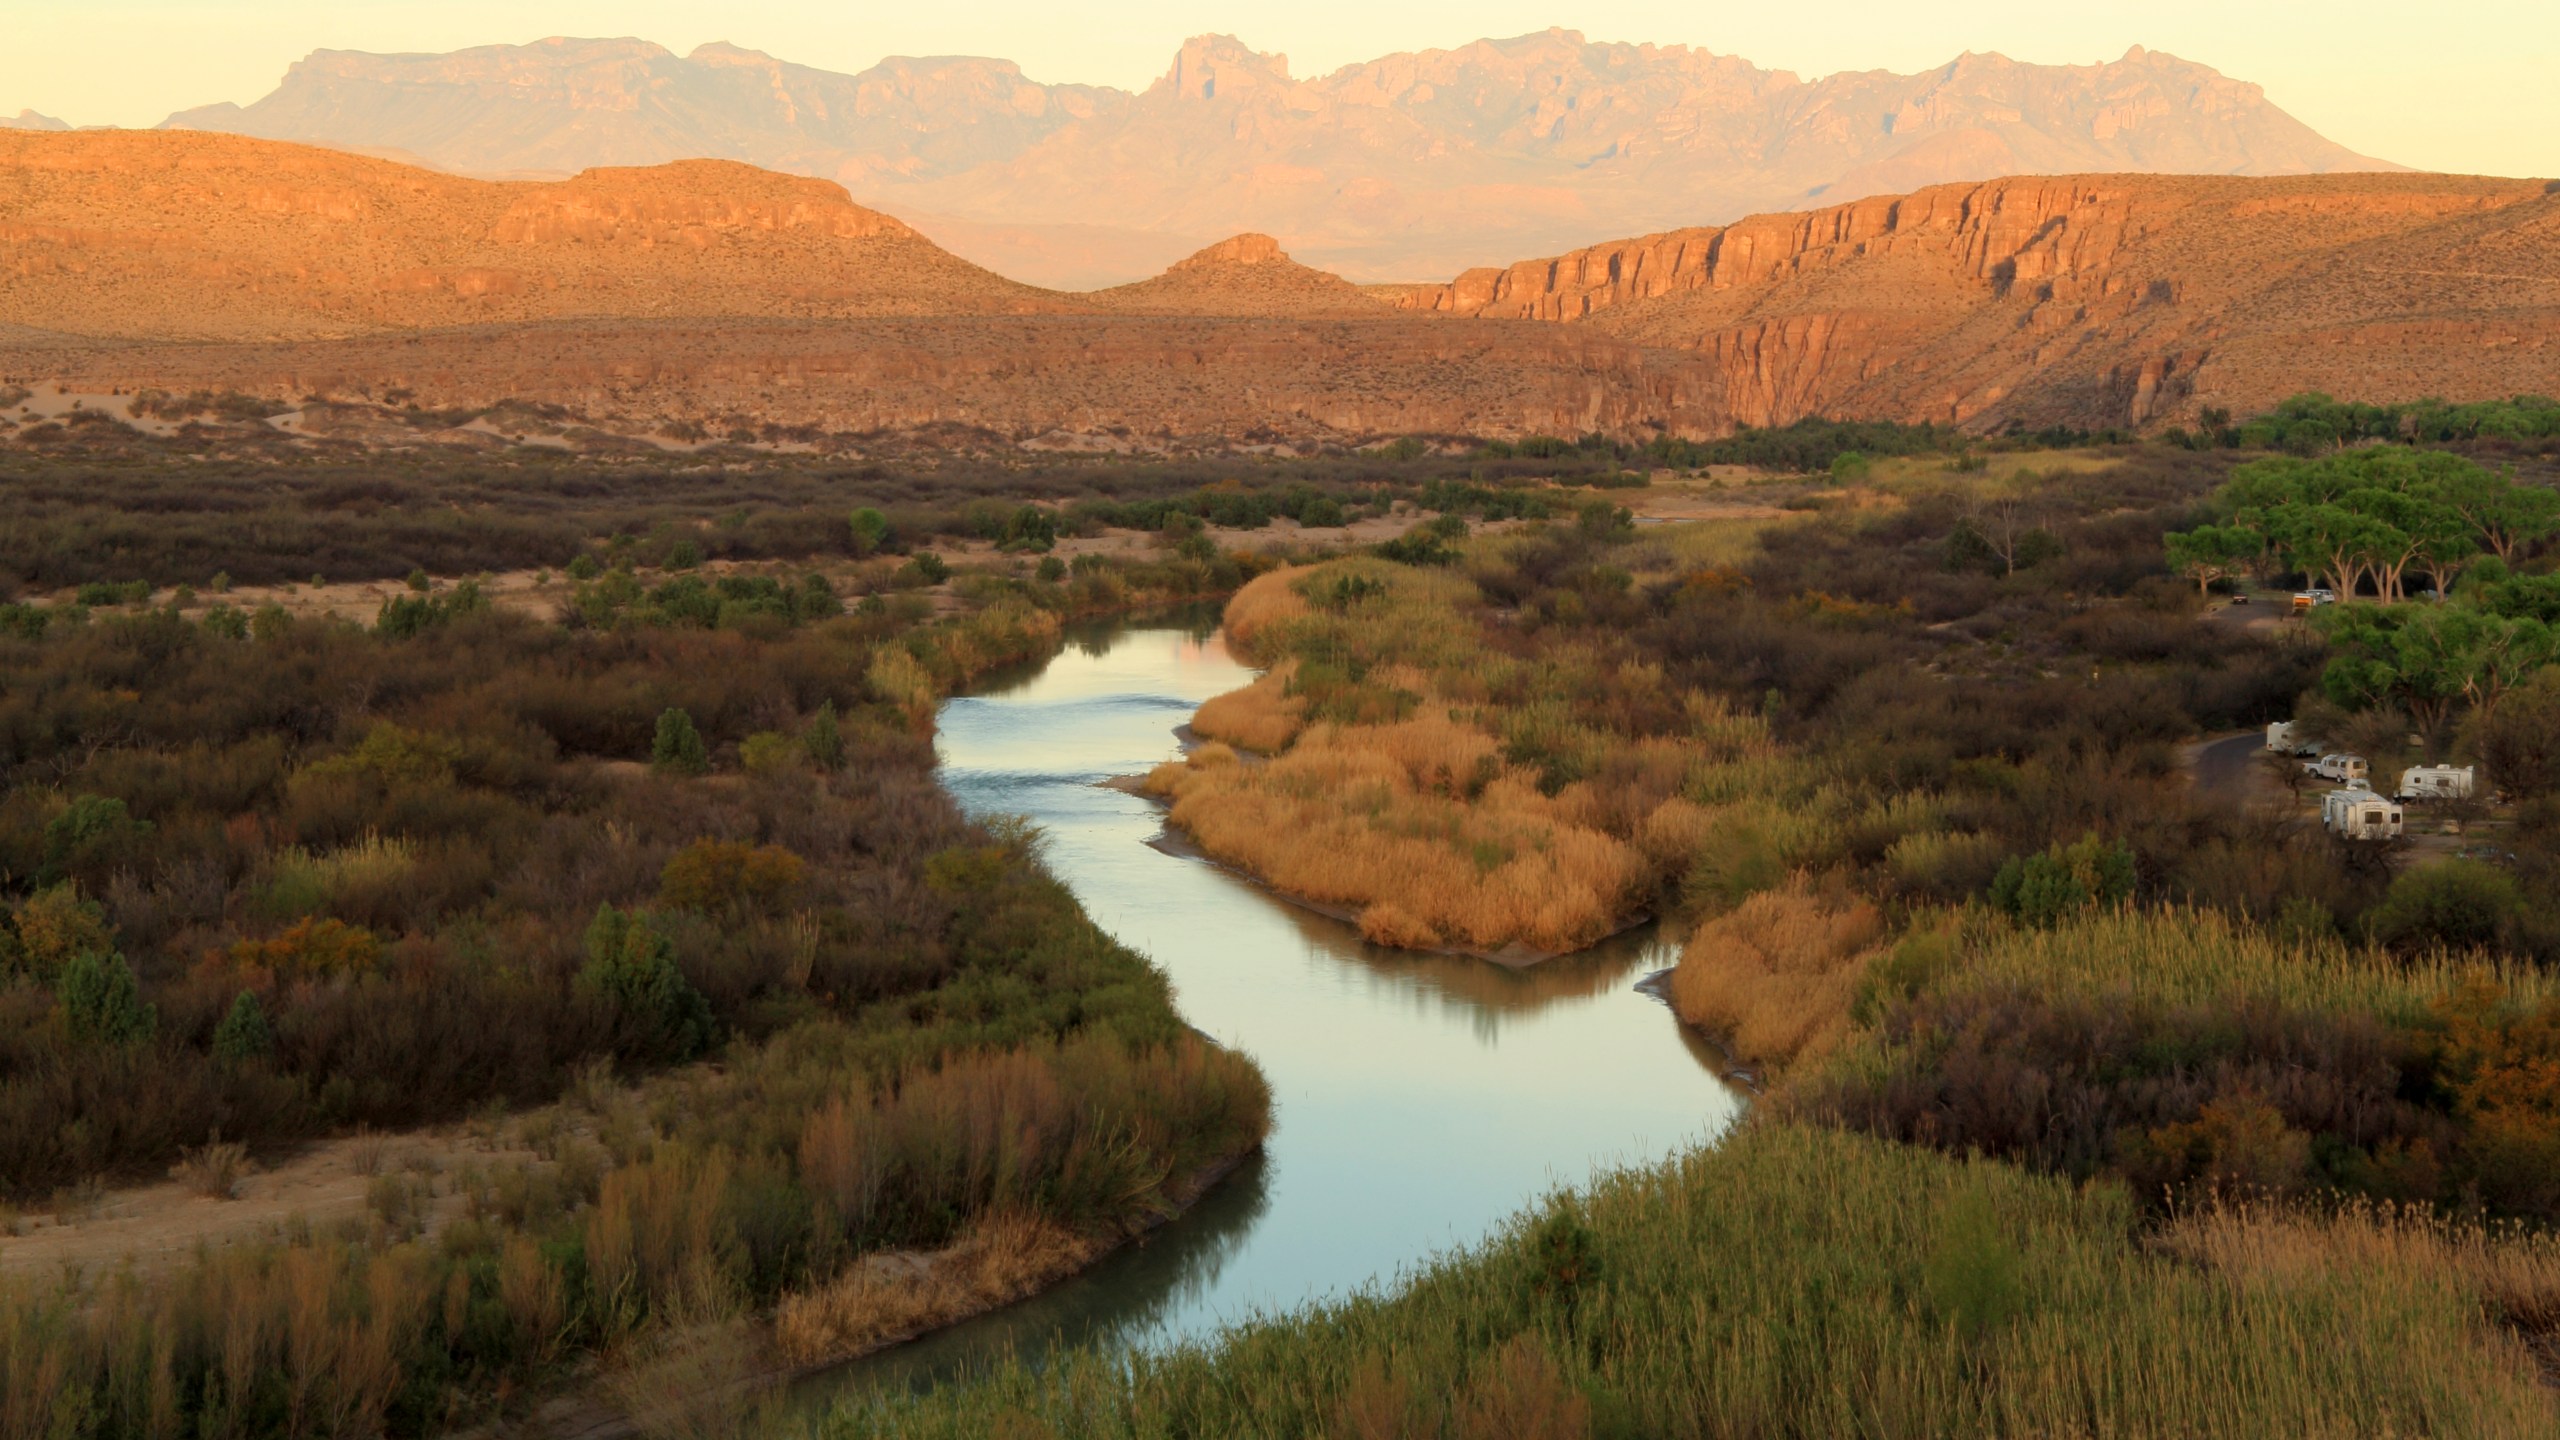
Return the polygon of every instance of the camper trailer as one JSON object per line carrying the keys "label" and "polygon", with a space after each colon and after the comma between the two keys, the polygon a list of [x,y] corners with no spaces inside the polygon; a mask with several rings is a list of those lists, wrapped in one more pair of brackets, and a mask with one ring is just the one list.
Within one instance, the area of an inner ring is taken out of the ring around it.
{"label": "camper trailer", "polygon": [[2439,801],[2469,799],[2475,792],[2475,768],[2435,765],[2413,767],[2402,772],[2396,794],[2402,801]]}
{"label": "camper trailer", "polygon": [[2267,725],[2265,745],[2267,749],[2281,755],[2306,756],[2317,754],[2319,748],[2317,744],[2301,736],[2293,722],[2276,722]]}
{"label": "camper trailer", "polygon": [[2331,791],[2324,795],[2322,805],[2323,827],[2332,835],[2351,840],[2381,840],[2397,838],[2403,834],[2403,811],[2399,804],[2368,789],[2359,787]]}
{"label": "camper trailer", "polygon": [[2361,757],[2340,753],[2331,753],[2304,764],[2304,772],[2320,778],[2359,786],[2369,778],[2368,763]]}

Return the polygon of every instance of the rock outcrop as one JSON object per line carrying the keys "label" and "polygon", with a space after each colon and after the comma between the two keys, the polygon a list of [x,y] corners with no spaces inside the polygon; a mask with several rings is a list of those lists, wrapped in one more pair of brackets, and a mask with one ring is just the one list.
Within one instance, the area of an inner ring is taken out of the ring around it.
{"label": "rock outcrop", "polygon": [[1624,240],[1395,292],[1399,306],[1443,315],[1575,323],[1707,361],[1736,422],[1771,425],[1816,412],[1949,421],[2140,425],[2218,402],[2246,409],[2312,387],[2373,399],[2560,389],[2560,201],[2544,183],[2406,174],[2264,179],[2095,175],[2004,179]]}
{"label": "rock outcrop", "polygon": [[1194,37],[1145,91],[1032,82],[1007,60],[895,58],[856,75],[835,74],[722,44],[680,56],[638,40],[553,40],[424,56],[315,51],[261,101],[178,113],[169,124],[407,155],[472,175],[531,176],[713,156],[832,178],[976,262],[1036,283],[1081,288],[1135,279],[1205,239],[1242,230],[1274,233],[1317,266],[1375,280],[1447,274],[1488,257],[1559,250],[1596,234],[1628,234],[1993,175],[2133,170],[2222,174],[2320,173],[2391,168],[2330,143],[2270,104],[2260,89],[2197,64],[2138,48],[2104,65],[2040,66],[1969,53],[1924,74],[1850,73],[1809,80],[1689,47],[1593,43],[1570,31],[1553,31],[1381,58],[1311,78],[1226,36]]}

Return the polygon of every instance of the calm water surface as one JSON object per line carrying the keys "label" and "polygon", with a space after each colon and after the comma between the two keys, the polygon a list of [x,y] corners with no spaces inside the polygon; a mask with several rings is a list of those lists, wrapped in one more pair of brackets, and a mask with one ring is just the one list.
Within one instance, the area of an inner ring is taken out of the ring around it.
{"label": "calm water surface", "polygon": [[1182,1015],[1203,1032],[1252,1056],[1272,1084],[1278,1121],[1266,1152],[1165,1228],[1045,1296],[808,1382],[812,1401],[898,1384],[933,1384],[1011,1351],[1032,1359],[1058,1342],[1152,1347],[1210,1335],[1221,1325],[1371,1284],[1485,1235],[1526,1203],[1605,1168],[1644,1163],[1721,1132],[1739,1110],[1705,1052],[1637,982],[1675,957],[1646,931],[1527,970],[1370,947],[1352,927],[1287,904],[1206,863],[1149,848],[1162,827],[1157,807],[1097,782],[1140,772],[1179,753],[1173,732],[1201,702],[1253,678],[1210,629],[1163,627],[1088,631],[1046,664],[943,706],[938,741],[945,784],[972,814],[1027,814],[1047,833],[1049,862],[1099,924],[1169,973]]}

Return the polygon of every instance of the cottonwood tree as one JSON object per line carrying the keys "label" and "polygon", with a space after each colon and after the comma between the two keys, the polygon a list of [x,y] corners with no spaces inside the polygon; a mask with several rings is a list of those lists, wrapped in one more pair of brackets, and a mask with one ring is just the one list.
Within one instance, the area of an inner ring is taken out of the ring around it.
{"label": "cottonwood tree", "polygon": [[2209,525],[2167,537],[2168,559],[2173,570],[2197,583],[2200,595],[2207,593],[2214,582],[2243,572],[2250,563],[2264,554],[2264,542],[2256,532],[2239,525]]}
{"label": "cottonwood tree", "polygon": [[2255,535],[2293,567],[2351,597],[2371,578],[2374,594],[2388,604],[2406,598],[2411,574],[2427,574],[2440,597],[2484,549],[2503,560],[2560,530],[2560,495],[2516,482],[2457,455],[2385,445],[2308,459],[2277,456],[2240,467],[2214,499],[2214,523],[2166,537],[2173,564],[2185,571],[2187,561],[2223,543],[2209,532],[2235,527]]}

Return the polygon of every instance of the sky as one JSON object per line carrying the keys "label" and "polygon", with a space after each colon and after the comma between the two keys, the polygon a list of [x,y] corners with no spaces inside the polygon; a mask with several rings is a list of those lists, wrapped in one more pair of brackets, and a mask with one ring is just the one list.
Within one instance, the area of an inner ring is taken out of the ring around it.
{"label": "sky", "polygon": [[719,39],[816,67],[854,72],[890,55],[973,54],[1015,59],[1033,79],[1141,87],[1159,75],[1184,37],[1215,31],[1290,57],[1294,74],[1311,75],[1383,54],[1563,26],[1598,40],[1689,44],[1811,77],[1843,70],[1925,71],[1971,49],[2047,64],[2113,60],[2134,44],[2165,51],[2262,84],[2276,104],[2349,149],[2425,169],[2517,176],[2560,174],[2560,0],[2147,0],[2137,5],[2088,0],[1830,0],[1782,5],[1706,0],[1293,0],[1289,2],[988,0],[927,5],[849,0],[609,0],[13,0],[0,26],[0,116],[26,107],[77,124],[154,125],[174,110],[224,100],[248,103],[270,91],[291,62],[315,48],[432,52],[553,36],[641,36],[680,52]]}

